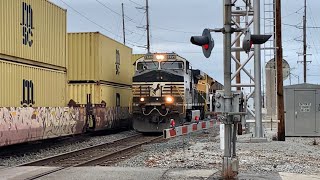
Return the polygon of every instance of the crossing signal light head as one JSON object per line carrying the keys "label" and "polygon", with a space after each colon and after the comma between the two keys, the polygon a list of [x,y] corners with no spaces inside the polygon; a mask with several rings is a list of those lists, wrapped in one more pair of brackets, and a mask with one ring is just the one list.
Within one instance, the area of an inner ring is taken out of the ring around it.
{"label": "crossing signal light head", "polygon": [[245,33],[245,37],[244,37],[242,46],[244,50],[246,53],[250,52],[252,45],[253,44],[263,44],[269,40],[272,35],[251,35],[250,31],[248,31]]}
{"label": "crossing signal light head", "polygon": [[243,42],[242,46],[244,50],[246,53],[250,52],[252,45],[251,37],[251,33],[247,31],[243,40]]}
{"label": "crossing signal light head", "polygon": [[210,31],[209,29],[204,29],[202,35],[203,36],[192,36],[190,40],[192,44],[199,45],[197,46],[202,46],[203,53],[206,58],[209,58],[211,54],[211,52],[214,46],[214,41],[211,36]]}

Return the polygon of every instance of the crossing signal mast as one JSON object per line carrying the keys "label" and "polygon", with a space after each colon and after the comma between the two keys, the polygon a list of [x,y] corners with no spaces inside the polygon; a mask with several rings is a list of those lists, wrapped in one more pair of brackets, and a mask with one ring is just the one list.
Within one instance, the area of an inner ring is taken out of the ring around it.
{"label": "crossing signal mast", "polygon": [[[248,28],[231,27],[235,25],[232,21],[232,12],[233,0],[224,0],[224,27],[220,29],[204,29],[202,36],[192,36],[190,40],[192,44],[202,46],[203,53],[206,58],[209,58],[214,46],[214,42],[211,36],[210,32],[222,32],[224,36],[224,80],[224,90],[219,93],[216,93],[216,102],[221,103],[217,106],[218,111],[216,110],[219,119],[224,125],[225,132],[224,133],[224,149],[222,173],[223,178],[233,178],[238,175],[239,161],[236,155],[236,130],[237,124],[241,122],[237,117],[242,116],[246,114],[246,112],[241,112],[242,108],[239,104],[239,96],[235,95],[240,92],[231,92],[231,80],[232,82],[231,74],[232,42],[231,35],[235,32],[241,32],[245,34],[242,45],[244,46],[242,48],[245,52],[250,53],[252,44],[262,44],[266,42],[272,35],[260,35],[260,31],[257,32],[259,33],[252,36]],[[255,6],[259,8],[260,4],[260,0],[256,0]],[[257,46],[257,51],[260,50],[260,46]],[[256,80],[261,82],[261,78]],[[238,104],[238,107],[233,105]],[[259,9],[256,11],[260,13]]]}

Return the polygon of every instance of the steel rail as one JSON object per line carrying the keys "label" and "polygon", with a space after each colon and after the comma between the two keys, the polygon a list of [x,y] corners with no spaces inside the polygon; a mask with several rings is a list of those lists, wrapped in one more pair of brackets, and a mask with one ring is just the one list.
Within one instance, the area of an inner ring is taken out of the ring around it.
{"label": "steel rail", "polygon": [[[119,155],[129,152],[146,144],[162,139],[162,136],[152,137],[142,136],[141,134],[137,134],[132,136],[120,139],[95,146],[90,147],[65,153],[58,155],[53,156],[39,160],[19,165],[18,167],[25,166],[38,166],[53,165],[58,166],[57,168],[26,178],[26,180],[31,180],[39,178],[56,172],[74,167],[84,166],[101,165],[106,165],[110,164],[110,161],[106,163],[107,160],[113,159]],[[94,152],[95,148],[97,151],[98,157],[91,154],[87,154],[89,151]],[[105,155],[102,149],[107,149]],[[59,166],[59,164],[63,164],[63,166]]]}

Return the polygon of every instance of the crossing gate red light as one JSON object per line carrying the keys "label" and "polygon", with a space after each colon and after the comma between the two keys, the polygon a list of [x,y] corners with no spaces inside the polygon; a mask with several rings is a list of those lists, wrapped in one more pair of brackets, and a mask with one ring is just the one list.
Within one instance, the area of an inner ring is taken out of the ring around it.
{"label": "crossing gate red light", "polygon": [[171,128],[175,128],[175,123],[174,119],[171,119],[170,122]]}
{"label": "crossing gate red light", "polygon": [[195,116],[195,120],[198,124],[199,122],[199,116]]}
{"label": "crossing gate red light", "polygon": [[205,44],[204,46],[203,44],[203,48],[206,50],[210,49],[209,48],[209,44]]}

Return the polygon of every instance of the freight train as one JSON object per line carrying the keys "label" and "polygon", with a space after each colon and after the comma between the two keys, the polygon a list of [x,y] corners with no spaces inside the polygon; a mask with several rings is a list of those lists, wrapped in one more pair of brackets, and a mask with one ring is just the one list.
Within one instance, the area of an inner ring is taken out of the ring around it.
{"label": "freight train", "polygon": [[204,119],[204,114],[208,107],[209,101],[209,94],[223,88],[222,84],[212,78],[208,75],[197,69],[192,69],[188,60],[174,53],[148,53],[138,59],[135,63],[136,70],[133,79],[133,128],[138,131],[143,133],[156,132],[163,132],[163,130],[172,126],[172,121],[174,121],[176,125],[183,124],[187,122],[191,122],[195,120]]}
{"label": "freight train", "polygon": [[0,18],[5,26],[0,26],[0,139],[0,147],[19,143],[84,133],[88,131],[96,131],[130,126],[132,97],[132,49],[97,32],[83,33],[67,33],[67,14],[65,10],[46,0],[0,0]]}
{"label": "freight train", "polygon": [[[142,55],[132,56],[132,49],[97,32],[79,33],[67,33],[67,14],[65,10],[47,0],[0,0],[0,18],[5,26],[0,26],[0,147],[32,141],[85,133],[89,131],[98,131],[132,126],[132,108],[134,108],[134,115],[138,120],[145,119],[142,114],[160,112],[163,116],[156,115],[150,119],[151,123],[137,121],[133,124],[138,131],[152,131],[156,128],[160,129],[168,126],[168,118],[191,121],[196,111],[198,117],[205,110],[208,94],[212,89],[212,84],[218,85],[212,78],[198,70],[189,69],[189,62],[176,54],[163,54],[158,57],[161,61],[155,61],[156,54],[146,56]],[[139,60],[136,65],[137,71],[133,71],[132,57],[145,57]],[[135,81],[134,88],[131,87],[133,79]],[[157,107],[151,112],[152,107]],[[157,122],[161,127],[155,125]]]}

